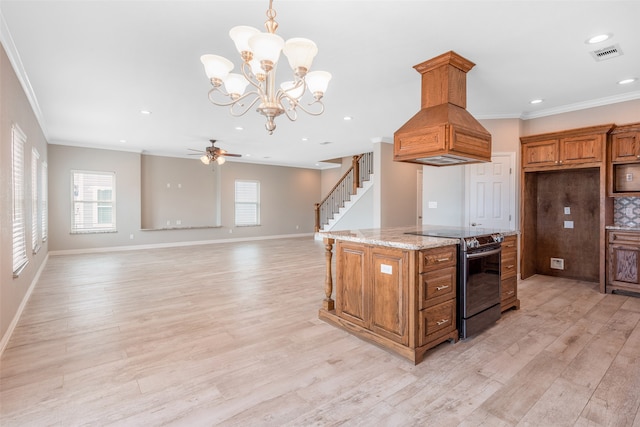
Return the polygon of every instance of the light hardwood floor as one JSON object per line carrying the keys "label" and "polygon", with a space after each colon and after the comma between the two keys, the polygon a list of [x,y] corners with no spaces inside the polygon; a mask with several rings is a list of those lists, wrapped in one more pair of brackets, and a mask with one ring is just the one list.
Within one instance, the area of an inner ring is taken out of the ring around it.
{"label": "light hardwood floor", "polygon": [[51,257],[0,362],[0,426],[92,425],[120,425],[355,426],[480,426],[530,425],[535,426],[640,426],[640,298],[599,294],[595,284],[536,276],[518,284],[522,310],[506,312],[496,325],[479,336],[453,344],[447,342],[430,351],[418,366],[324,323],[316,318],[324,295],[324,246],[308,237],[174,248]]}

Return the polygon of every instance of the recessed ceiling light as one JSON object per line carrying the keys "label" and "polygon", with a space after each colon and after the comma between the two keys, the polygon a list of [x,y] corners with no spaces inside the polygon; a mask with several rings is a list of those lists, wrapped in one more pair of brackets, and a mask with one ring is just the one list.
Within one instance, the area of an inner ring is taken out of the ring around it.
{"label": "recessed ceiling light", "polygon": [[530,101],[530,104],[538,104],[543,102],[543,99],[534,99]]}
{"label": "recessed ceiling light", "polygon": [[304,137],[300,139],[303,141],[308,141],[308,138],[306,137]]}
{"label": "recessed ceiling light", "polygon": [[243,129],[243,127],[239,126],[235,127],[235,130],[240,131],[244,130]]}
{"label": "recessed ceiling light", "polygon": [[140,113],[144,115],[150,115],[151,113],[151,111],[147,110],[141,110]]}
{"label": "recessed ceiling light", "polygon": [[122,143],[126,143],[127,141],[124,139],[122,139],[118,142]]}
{"label": "recessed ceiling light", "polygon": [[588,44],[594,44],[599,43],[606,40],[610,38],[612,36],[609,34],[600,34],[590,38],[585,42]]}
{"label": "recessed ceiling light", "polygon": [[624,79],[618,82],[618,84],[623,85],[632,83],[638,80],[638,78],[627,78],[629,79]]}
{"label": "recessed ceiling light", "polygon": [[251,154],[246,154],[243,156],[247,157],[251,157]]}
{"label": "recessed ceiling light", "polygon": [[345,116],[343,119],[346,121],[351,121],[353,118],[350,116]]}

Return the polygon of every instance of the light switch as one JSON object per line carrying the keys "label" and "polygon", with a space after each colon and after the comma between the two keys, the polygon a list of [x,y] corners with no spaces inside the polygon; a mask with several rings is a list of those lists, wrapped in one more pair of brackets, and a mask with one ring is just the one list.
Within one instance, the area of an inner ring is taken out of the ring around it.
{"label": "light switch", "polygon": [[571,211],[570,207],[564,207],[564,214],[566,215],[570,215]]}
{"label": "light switch", "polygon": [[570,229],[574,228],[574,222],[572,221],[564,221],[564,228],[572,228]]}
{"label": "light switch", "polygon": [[633,181],[633,174],[631,173],[627,173],[626,176],[626,181],[629,182]]}
{"label": "light switch", "polygon": [[429,201],[428,204],[428,208],[431,209],[436,209],[437,207],[437,201]]}

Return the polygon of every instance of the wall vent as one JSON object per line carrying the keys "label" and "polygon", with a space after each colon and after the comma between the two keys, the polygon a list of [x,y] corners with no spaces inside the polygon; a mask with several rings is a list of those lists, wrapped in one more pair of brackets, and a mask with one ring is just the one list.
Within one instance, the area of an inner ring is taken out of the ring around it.
{"label": "wall vent", "polygon": [[590,52],[593,58],[597,61],[601,61],[621,56],[623,53],[618,44],[612,45],[607,47]]}

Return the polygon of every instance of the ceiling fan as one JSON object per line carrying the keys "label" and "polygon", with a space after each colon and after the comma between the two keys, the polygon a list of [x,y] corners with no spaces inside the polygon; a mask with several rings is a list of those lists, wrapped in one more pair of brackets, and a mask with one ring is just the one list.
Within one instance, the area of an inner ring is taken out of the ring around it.
{"label": "ceiling fan", "polygon": [[228,153],[227,151],[215,146],[216,139],[210,139],[211,145],[210,147],[206,147],[205,151],[199,150],[189,149],[192,151],[196,151],[199,153],[190,155],[201,155],[200,159],[203,163],[207,165],[214,161],[221,165],[226,161],[225,157],[241,157],[241,154],[236,154]]}

